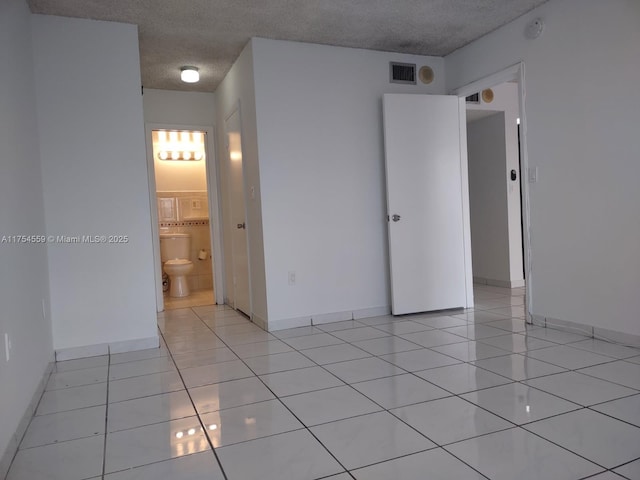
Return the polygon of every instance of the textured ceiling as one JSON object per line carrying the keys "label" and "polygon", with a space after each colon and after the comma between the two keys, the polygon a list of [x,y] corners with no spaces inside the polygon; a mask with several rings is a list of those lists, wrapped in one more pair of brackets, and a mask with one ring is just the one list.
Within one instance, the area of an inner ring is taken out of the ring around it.
{"label": "textured ceiling", "polygon": [[[214,91],[250,38],[259,37],[416,54],[444,56],[536,7],[547,0],[28,0],[31,11],[36,13],[138,24],[143,85],[148,88],[196,91]],[[184,65],[194,65],[200,68],[201,80],[197,85],[186,85],[179,80],[179,68]]]}

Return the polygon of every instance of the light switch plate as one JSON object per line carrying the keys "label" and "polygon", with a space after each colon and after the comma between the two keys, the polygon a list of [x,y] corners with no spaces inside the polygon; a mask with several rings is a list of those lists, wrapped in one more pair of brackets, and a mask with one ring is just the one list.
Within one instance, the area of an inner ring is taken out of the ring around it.
{"label": "light switch plate", "polygon": [[528,177],[529,183],[536,183],[538,180],[538,167],[529,167],[528,172]]}

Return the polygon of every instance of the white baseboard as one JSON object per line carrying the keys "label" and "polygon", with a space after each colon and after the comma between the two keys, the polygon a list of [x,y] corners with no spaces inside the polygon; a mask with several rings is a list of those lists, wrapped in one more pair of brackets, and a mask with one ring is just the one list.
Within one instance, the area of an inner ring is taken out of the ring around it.
{"label": "white baseboard", "polygon": [[391,306],[385,306],[375,307],[357,310],[353,312],[353,319],[356,320],[364,318],[368,318],[389,315],[391,314]]}
{"label": "white baseboard", "polygon": [[267,322],[266,331],[274,331],[311,325],[311,316],[306,316],[304,317],[300,317],[271,321]]}
{"label": "white baseboard", "polygon": [[634,335],[597,327],[594,327],[594,337],[600,339],[610,341],[616,343],[622,344],[636,348],[640,348],[640,335]]}
{"label": "white baseboard", "polygon": [[335,312],[323,314],[317,314],[311,316],[312,324],[316,325],[337,322],[342,321],[353,320],[353,311],[343,311],[341,312]]}
{"label": "white baseboard", "polygon": [[0,479],[4,479],[8,473],[9,468],[18,449],[18,447],[24,435],[35,412],[44,391],[50,375],[54,367],[54,362],[50,362],[47,366],[43,375],[20,421],[16,430],[12,436],[5,450],[0,457]]}
{"label": "white baseboard", "polygon": [[640,336],[612,330],[595,327],[586,324],[533,314],[531,317],[533,325],[584,335],[590,337],[637,348],[640,348]]}
{"label": "white baseboard", "polygon": [[134,351],[159,347],[159,337],[157,336],[130,340],[100,344],[60,349],[56,350],[55,355],[56,361],[62,361],[97,356]]}
{"label": "white baseboard", "polygon": [[481,277],[475,277],[474,275],[473,280],[474,283],[479,284],[499,287],[506,288],[517,288],[525,286],[525,279],[517,280],[500,280],[492,279]]}
{"label": "white baseboard", "polygon": [[271,320],[265,323],[263,319],[259,319],[267,325],[266,329],[254,316],[254,322],[269,331],[274,331],[305,326],[323,324],[362,318],[367,318],[388,315],[391,311],[390,306],[382,306],[363,309],[338,312],[327,313],[277,320]]}

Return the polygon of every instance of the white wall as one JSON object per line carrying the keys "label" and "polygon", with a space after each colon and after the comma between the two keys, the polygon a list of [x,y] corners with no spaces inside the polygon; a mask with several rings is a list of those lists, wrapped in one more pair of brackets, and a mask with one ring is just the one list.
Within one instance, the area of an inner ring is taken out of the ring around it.
{"label": "white wall", "polygon": [[[521,18],[446,57],[448,87],[452,89],[472,82],[522,60],[525,65],[525,110],[529,166],[538,168],[538,182],[530,186],[531,262],[532,314],[583,324],[640,336],[640,295],[640,223],[637,209],[640,204],[637,113],[640,109],[640,96],[635,93],[640,83],[640,3],[635,0],[553,0]],[[537,40],[529,40],[524,37],[525,24],[538,16],[545,21],[545,30]]]}
{"label": "white wall", "polygon": [[249,251],[252,315],[257,322],[266,326],[267,312],[267,285],[265,277],[260,169],[258,163],[258,133],[256,119],[256,105],[255,101],[253,39],[247,45],[215,92],[217,136],[217,154],[220,177],[220,193],[223,221],[226,294],[231,294],[233,286],[231,247],[231,233],[234,226],[230,217],[230,208],[228,184],[229,161],[226,149],[225,130],[225,120],[240,105],[242,128],[243,170],[246,189],[253,186],[255,191],[255,199],[247,201],[246,206],[247,215],[246,222],[249,234]]}
{"label": "white wall", "polygon": [[[36,113],[30,13],[24,0],[5,0],[0,3],[0,66],[0,130],[0,237],[14,235],[45,235],[45,228],[40,159]],[[0,321],[0,476],[3,477],[2,454],[10,455],[18,445],[13,435],[42,378],[47,366],[53,359],[51,324],[49,318],[43,318],[42,299],[47,305],[49,300],[46,245],[0,243],[0,303],[2,310]],[[12,345],[10,362],[5,361],[4,333],[10,334]]]}
{"label": "white wall", "polygon": [[201,126],[213,126],[215,122],[215,97],[214,93],[196,92],[187,92],[152,89],[144,89],[143,97],[144,119],[146,123],[181,125],[190,126],[196,125]]}
{"label": "white wall", "polygon": [[149,194],[146,163],[137,32],[136,26],[115,23],[36,15],[32,17],[36,84],[47,235],[127,235],[129,240],[123,244],[49,244],[49,270],[54,346],[56,350],[141,339],[157,340]]}
{"label": "white wall", "polygon": [[[469,172],[474,278],[480,278],[501,286],[517,287],[524,285],[520,196],[520,175],[518,145],[517,122],[519,115],[518,85],[514,83],[505,83],[492,87],[494,98],[490,104],[481,99],[480,104],[467,104],[468,115],[478,110],[485,112],[501,112],[503,120],[498,124],[498,119],[476,122],[468,125]],[[516,171],[516,180],[512,181],[509,176],[512,169]],[[487,122],[493,121],[493,129]]]}
{"label": "white wall", "polygon": [[[381,99],[382,93],[443,93],[445,89],[443,59],[254,38],[253,45],[265,253],[269,328],[276,328],[310,320],[351,318],[351,313],[364,310],[384,312],[390,305],[389,290]],[[434,68],[436,80],[429,87],[421,84],[409,86],[389,83],[389,61],[409,62]],[[289,271],[296,271],[296,285],[288,285]]]}

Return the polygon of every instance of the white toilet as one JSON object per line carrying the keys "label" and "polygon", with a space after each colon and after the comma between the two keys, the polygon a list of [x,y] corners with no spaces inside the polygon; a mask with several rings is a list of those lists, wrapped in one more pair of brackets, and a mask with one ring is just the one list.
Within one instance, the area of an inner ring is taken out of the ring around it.
{"label": "white toilet", "polygon": [[160,234],[160,242],[161,258],[164,272],[170,277],[170,282],[169,297],[185,297],[190,294],[186,277],[193,269],[193,263],[189,260],[191,244],[191,235],[186,233],[169,233],[165,234]]}

